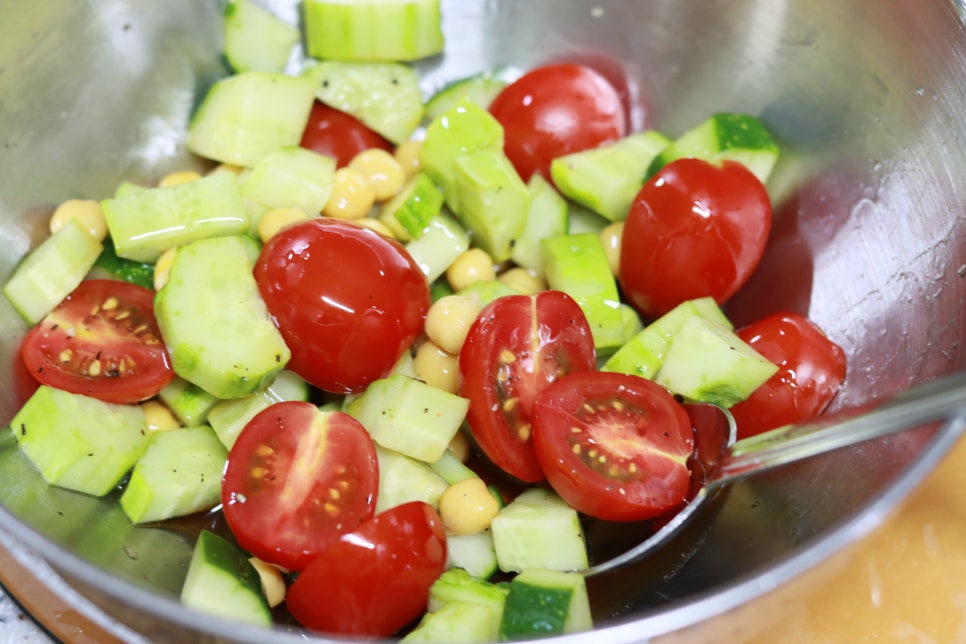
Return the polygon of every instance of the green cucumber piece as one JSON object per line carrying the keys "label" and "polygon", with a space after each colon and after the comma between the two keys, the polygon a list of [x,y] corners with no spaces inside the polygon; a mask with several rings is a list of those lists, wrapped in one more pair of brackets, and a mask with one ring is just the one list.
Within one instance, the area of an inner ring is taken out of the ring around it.
{"label": "green cucumber piece", "polygon": [[296,208],[310,216],[318,216],[332,194],[332,180],[336,167],[335,159],[298,146],[282,147],[267,155],[252,167],[241,182],[241,193],[251,216],[251,231],[257,231],[258,222],[265,213],[274,208]]}
{"label": "green cucumber piece", "polygon": [[645,176],[652,161],[671,141],[656,130],[646,130],[625,137],[611,144],[563,156],[553,160],[551,164],[551,174],[554,184],[564,196],[588,207],[610,221],[625,221],[633,200],[643,185]]}
{"label": "green cucumber piece", "polygon": [[219,401],[209,412],[206,420],[226,448],[231,449],[240,433],[252,418],[272,404],[285,401],[308,401],[310,394],[309,386],[304,380],[292,371],[283,369],[275,377],[271,384],[261,391],[240,398]]}
{"label": "green cucumber piece", "polygon": [[76,288],[94,265],[103,248],[102,244],[75,219],[70,219],[55,233],[48,237],[22,260],[3,287],[3,293],[20,316],[31,326],[36,325]]}
{"label": "green cucumber piece", "polygon": [[420,237],[407,243],[405,248],[424,274],[430,283],[436,283],[450,265],[470,247],[469,232],[445,209],[430,221]]}
{"label": "green cucumber piece", "polygon": [[271,12],[251,0],[227,0],[224,7],[223,50],[226,60],[235,72],[243,72],[252,70],[268,72],[283,72],[291,56],[294,47],[301,40],[301,34],[295,26],[290,25]]}
{"label": "green cucumber piece", "polygon": [[631,338],[606,361],[601,370],[605,371],[627,373],[653,379],[662,365],[674,337],[690,317],[701,317],[721,325],[731,330],[733,326],[712,297],[704,297],[683,302],[650,324]]}
{"label": "green cucumber piece", "polygon": [[443,196],[440,190],[424,172],[417,172],[396,195],[382,206],[379,219],[389,227],[400,240],[405,242],[421,237],[433,219],[439,215],[443,206]]}
{"label": "green cucumber piece", "polygon": [[411,61],[442,53],[445,43],[441,22],[440,0],[357,0],[353,2],[342,0],[305,0],[303,3],[307,52],[309,56],[320,59],[334,59],[354,61]]}
{"label": "green cucumber piece", "polygon": [[583,531],[577,512],[552,491],[540,488],[531,488],[524,491],[499,512],[492,522],[491,529],[500,570],[507,572],[519,572],[529,568],[545,568],[564,571],[583,570],[588,566],[588,558]]}
{"label": "green cucumber piece", "polygon": [[399,452],[407,456],[429,463],[438,461],[449,445],[465,418],[469,403],[466,399],[429,385],[424,382],[402,374],[395,374],[371,383],[364,393],[350,403],[347,411],[367,429],[375,442],[383,447]]}
{"label": "green cucumber piece", "polygon": [[654,381],[686,399],[714,403],[727,408],[744,399],[765,382],[778,370],[777,366],[762,356],[727,327],[700,316],[692,316],[687,319],[673,338]]}
{"label": "green cucumber piece", "polygon": [[261,298],[251,270],[246,243],[241,237],[231,236],[201,240],[179,247],[171,267],[168,281],[155,297],[155,315],[168,348],[174,372],[218,398],[239,398],[267,386],[286,365],[291,354]]}
{"label": "green cucumber piece", "polygon": [[541,256],[548,286],[552,289],[564,291],[578,303],[587,318],[598,354],[607,355],[623,345],[625,340],[624,324],[617,284],[610,269],[603,246],[598,235],[591,233],[582,233],[558,236],[544,239],[541,245]]}
{"label": "green cucumber piece", "polygon": [[126,259],[118,256],[111,237],[107,237],[103,242],[103,250],[95,263],[93,270],[95,274],[99,272],[107,278],[124,281],[153,290],[154,286],[154,264]]}
{"label": "green cucumber piece", "polygon": [[448,485],[452,485],[464,480],[478,476],[475,472],[461,461],[452,450],[446,449],[438,460],[430,464],[431,468],[446,481]]}
{"label": "green cucumber piece", "polygon": [[598,234],[605,228],[612,223],[597,213],[582,204],[572,201],[568,201],[568,234],[592,233]]}
{"label": "green cucumber piece", "polygon": [[456,158],[453,170],[454,187],[460,195],[458,207],[453,211],[471,232],[473,244],[488,252],[496,264],[509,260],[517,239],[523,232],[530,207],[532,195],[503,151],[494,149],[483,149]]}
{"label": "green cucumber piece", "polygon": [[511,258],[516,264],[525,268],[540,276],[544,276],[544,269],[540,251],[540,244],[543,239],[568,234],[568,202],[557,191],[552,184],[539,173],[534,173],[527,185],[531,195],[531,202],[524,227],[511,252]]}
{"label": "green cucumber piece", "polygon": [[665,165],[680,158],[691,157],[713,162],[728,160],[740,162],[756,175],[763,184],[767,182],[779,156],[779,147],[759,119],[747,114],[719,113],[713,115],[676,139],[656,156],[648,169],[648,176],[652,176]]}
{"label": "green cucumber piece", "polygon": [[578,573],[532,568],[523,571],[510,581],[499,632],[500,641],[537,638],[592,630],[593,624],[585,578]]}
{"label": "green cucumber piece", "polygon": [[227,450],[209,426],[197,425],[152,433],[145,452],[134,467],[129,480],[120,498],[120,505],[133,524],[143,524],[191,514],[213,508],[220,500],[221,478],[227,458]]}
{"label": "green cucumber piece", "polygon": [[463,99],[432,121],[426,129],[426,134],[419,155],[420,166],[442,190],[447,206],[454,212],[459,212],[460,195],[455,182],[456,159],[480,150],[504,150],[504,132],[502,126],[491,114],[469,99]]}
{"label": "green cucumber piece", "polygon": [[175,377],[159,392],[158,397],[171,411],[176,418],[185,426],[194,426],[206,423],[208,414],[218,404],[220,400],[200,387],[180,377]]}
{"label": "green cucumber piece", "polygon": [[107,403],[94,398],[41,385],[11,420],[10,426],[21,450],[34,465],[48,484],[96,496],[102,496],[113,490],[144,453],[147,443],[147,428],[144,413],[140,406]]}
{"label": "green cucumber piece", "polygon": [[452,570],[464,570],[474,577],[481,579],[488,579],[498,572],[498,562],[493,538],[491,530],[484,530],[476,533],[461,535],[451,534],[447,535],[447,565]]}
{"label": "green cucumber piece", "polygon": [[479,299],[481,308],[493,301],[503,296],[521,294],[521,291],[506,283],[498,279],[494,279],[475,282],[465,287],[458,292],[459,295],[470,295],[475,296]]}
{"label": "green cucumber piece", "polygon": [[461,101],[467,99],[472,101],[486,110],[494,98],[507,86],[509,81],[506,73],[498,73],[485,72],[451,82],[438,91],[426,102],[424,119],[427,123],[433,120]]}
{"label": "green cucumber piece", "polygon": [[620,306],[621,316],[623,324],[625,344],[633,338],[638,333],[643,330],[644,326],[643,322],[640,316],[634,308],[627,304],[622,302]]}
{"label": "green cucumber piece", "polygon": [[368,127],[397,145],[409,139],[422,120],[423,108],[422,96],[417,75],[411,67],[398,63],[373,63],[326,60],[305,69],[302,76],[315,83],[315,96],[322,102],[336,109],[353,115]]}
{"label": "green cucumber piece", "polygon": [[117,254],[127,259],[143,262],[155,262],[162,253],[170,248],[201,239],[245,233],[249,230],[250,222],[234,175],[227,173],[217,173],[185,183],[136,192],[120,199],[112,198],[102,201],[102,207]]}
{"label": "green cucumber piece", "polygon": [[263,594],[259,575],[248,559],[248,555],[234,544],[207,530],[202,530],[195,545],[180,596],[181,603],[191,608],[209,614],[260,626],[270,627],[273,621],[271,611]]}
{"label": "green cucumber piece", "polygon": [[426,613],[414,629],[402,638],[400,642],[431,642],[439,644],[484,644],[497,641],[501,614],[493,606],[474,602],[452,601],[433,612]]}
{"label": "green cucumber piece", "polygon": [[409,501],[422,501],[437,508],[441,494],[447,489],[448,483],[425,462],[407,456],[398,452],[376,445],[379,473],[379,487],[375,512],[378,513]]}
{"label": "green cucumber piece", "polygon": [[117,187],[113,195],[116,198],[120,198],[132,193],[149,189],[148,187],[129,181],[122,181]]}
{"label": "green cucumber piece", "polygon": [[278,148],[299,145],[315,99],[316,83],[310,79],[269,72],[249,71],[219,80],[209,90],[190,123],[187,144],[189,150],[201,156],[227,164],[250,167]]}

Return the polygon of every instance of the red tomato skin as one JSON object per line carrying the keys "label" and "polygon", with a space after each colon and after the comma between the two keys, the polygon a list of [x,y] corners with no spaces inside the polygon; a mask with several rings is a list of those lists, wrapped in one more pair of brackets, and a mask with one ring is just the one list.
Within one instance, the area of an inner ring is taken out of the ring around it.
{"label": "red tomato skin", "polygon": [[[85,280],[35,327],[28,332],[21,346],[21,353],[25,367],[39,383],[113,403],[136,403],[152,397],[175,377],[153,311],[154,291],[130,283],[106,279]],[[66,364],[61,358],[64,349],[71,349],[72,360]],[[102,306],[110,300],[115,303],[110,306]]]}
{"label": "red tomato skin", "polygon": [[354,116],[336,109],[316,100],[311,110],[309,119],[299,146],[336,159],[338,168],[345,166],[360,152],[372,148],[377,148],[392,152],[393,148],[391,142],[369,128]]}
{"label": "red tomato skin", "polygon": [[357,224],[328,218],[316,218],[284,228],[264,245],[254,270],[256,281],[268,309],[292,354],[288,367],[319,389],[341,394],[360,391],[373,381],[386,375],[422,331],[430,302],[429,286],[418,265],[399,243]]}
{"label": "red tomato skin", "polygon": [[623,291],[631,304],[645,317],[657,318],[687,299],[711,296],[720,304],[732,296],[749,278],[761,260],[771,227],[772,211],[767,191],[754,174],[738,162],[728,161],[715,165],[699,159],[685,158],[668,164],[646,182],[632,204],[623,230],[620,258],[620,280]]}
{"label": "red tomato skin", "polygon": [[[552,488],[575,509],[589,516],[610,521],[634,521],[653,518],[678,506],[688,498],[691,478],[687,462],[694,449],[694,436],[689,416],[667,390],[650,380],[627,374],[604,372],[587,372],[569,375],[557,381],[541,393],[535,405],[533,438],[536,454]],[[619,468],[615,474],[608,470],[613,466]],[[597,459],[608,458],[603,464]]]}
{"label": "red tomato skin", "polygon": [[[531,437],[532,410],[537,394],[566,373],[595,370],[595,351],[590,327],[579,305],[568,295],[560,291],[545,291],[534,295],[511,295],[494,300],[483,309],[470,328],[459,356],[461,380],[460,395],[470,400],[467,422],[479,447],[502,470],[525,482],[541,482],[545,477],[533,449]],[[510,406],[506,404],[508,397],[515,400]],[[505,363],[507,357],[512,358],[512,366]]]}
{"label": "red tomato skin", "polygon": [[[274,404],[256,415],[239,435],[230,451],[222,482],[222,500],[224,515],[239,546],[263,560],[293,570],[302,570],[333,540],[358,526],[373,515],[378,492],[378,464],[374,445],[368,433],[354,418],[340,412],[322,412],[312,403],[292,401]],[[327,419],[320,424],[318,417],[323,414]],[[333,489],[338,492],[338,500],[334,501]]]}
{"label": "red tomato skin", "polygon": [[334,542],[301,573],[288,591],[286,604],[293,617],[306,628],[317,631],[364,637],[390,637],[422,614],[427,606],[430,586],[444,572],[447,552],[445,529],[436,510],[426,503],[414,501],[384,511]]}
{"label": "red tomato skin", "polygon": [[528,181],[534,172],[539,172],[550,181],[550,163],[554,158],[616,141],[626,134],[627,115],[622,97],[604,76],[587,66],[574,63],[558,63],[535,68],[502,90],[490,104],[489,111],[503,127],[505,132],[505,152],[523,180]]}
{"label": "red tomato skin", "polygon": [[762,355],[779,366],[779,370],[747,399],[734,405],[730,410],[735,419],[739,439],[755,435],[784,425],[811,419],[822,413],[838,393],[845,379],[847,360],[844,350],[830,339],[809,319],[799,314],[787,312],[779,312],[736,330],[737,335]]}

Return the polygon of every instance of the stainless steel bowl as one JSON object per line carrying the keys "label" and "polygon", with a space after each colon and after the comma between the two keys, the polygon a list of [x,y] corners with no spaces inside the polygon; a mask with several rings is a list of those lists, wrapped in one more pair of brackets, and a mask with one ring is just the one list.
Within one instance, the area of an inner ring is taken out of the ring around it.
{"label": "stainless steel bowl", "polygon": [[[848,380],[835,406],[858,404],[927,379],[966,368],[966,188],[966,41],[962,8],[948,0],[595,0],[443,0],[449,44],[445,58],[421,62],[427,93],[447,80],[503,65],[526,67],[562,56],[620,69],[638,106],[633,123],[677,134],[717,110],[758,113],[786,150],[770,189],[778,205],[771,247],[757,276],[733,301],[728,310],[737,323],[780,308],[807,313],[847,350],[850,360]],[[52,205],[71,197],[104,198],[121,179],[150,181],[187,164],[182,135],[200,93],[225,70],[220,55],[220,8],[216,0],[105,0],[95,3],[48,0],[42,3],[0,3],[0,245],[0,281],[41,237]],[[618,642],[740,636],[781,617],[788,598],[822,579],[935,465],[963,430],[961,418],[794,466],[735,486],[691,560],[670,561],[670,574],[622,577],[597,609],[598,632],[567,640]],[[47,488],[6,440],[0,451],[0,527],[43,558],[105,610],[153,640],[306,641],[302,635],[259,631],[186,611],[176,600],[191,549],[191,536],[177,529],[131,528],[114,503]],[[11,366],[25,327],[4,299],[0,304],[0,362]],[[15,410],[16,384],[5,368],[0,385],[0,410],[8,420]],[[273,6],[292,20],[299,19],[296,4],[279,0]]]}

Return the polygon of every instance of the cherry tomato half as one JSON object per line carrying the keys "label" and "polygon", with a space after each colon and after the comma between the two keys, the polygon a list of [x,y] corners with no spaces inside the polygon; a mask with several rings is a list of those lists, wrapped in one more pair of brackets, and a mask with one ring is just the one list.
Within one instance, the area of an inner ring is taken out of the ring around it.
{"label": "cherry tomato half", "polygon": [[103,279],[84,281],[25,336],[21,351],[26,368],[39,382],[53,387],[115,403],[134,403],[153,397],[175,376],[153,312],[154,291],[125,282]]}
{"label": "cherry tomato half", "polygon": [[688,460],[694,450],[694,435],[688,414],[667,390],[652,381],[633,375],[598,371],[572,374],[559,379],[538,395],[534,408],[534,447],[540,464],[554,490],[575,509],[590,516],[610,521],[635,521],[655,517],[681,504],[689,495],[690,479]]}
{"label": "cherry tomato half", "polygon": [[644,185],[631,206],[623,232],[620,257],[620,280],[624,293],[634,307],[644,315],[655,319],[687,299],[711,296],[720,304],[736,292],[749,278],[762,257],[771,226],[771,207],[767,192],[756,176],[740,163],[729,161],[716,165],[697,159],[687,158],[675,161],[665,166]]}
{"label": "cherry tomato half", "polygon": [[255,416],[241,432],[230,450],[222,485],[222,500],[224,515],[239,545],[262,560],[294,570],[302,570],[331,542],[373,516],[378,488],[378,465],[374,445],[367,431],[352,417],[340,412],[323,412],[309,402],[282,402],[272,405]]}
{"label": "cherry tomato half", "polygon": [[428,603],[429,588],[445,569],[447,551],[445,530],[441,519],[433,507],[419,500],[400,505],[380,513],[334,542],[297,577],[286,597],[286,604],[294,618],[305,627],[313,630],[365,637],[389,637],[423,613]]}
{"label": "cherry tomato half", "polygon": [[505,134],[505,152],[523,180],[527,182],[534,172],[539,172],[550,181],[550,163],[556,157],[613,142],[625,135],[627,118],[622,97],[604,76],[587,66],[571,63],[561,63],[535,68],[502,90],[490,104],[489,111],[502,124]]}
{"label": "cherry tomato half", "polygon": [[316,218],[287,227],[275,235],[264,245],[253,272],[268,309],[292,353],[288,367],[316,387],[335,393],[358,392],[389,371],[422,331],[430,300],[428,284],[418,265],[399,243],[360,225],[329,218]]}
{"label": "cherry tomato half", "polygon": [[747,399],[733,406],[730,410],[736,422],[738,439],[750,436],[788,424],[814,418],[824,411],[842,386],[846,373],[846,357],[843,349],[830,340],[813,322],[798,314],[783,312],[774,314],[736,330],[736,334],[762,355],[779,366],[779,370]]}
{"label": "cherry tomato half", "polygon": [[467,421],[475,439],[485,454],[501,469],[522,481],[535,482],[545,478],[534,453],[531,439],[532,407],[537,394],[563,375],[578,371],[589,371],[595,369],[595,353],[590,327],[579,305],[568,295],[560,291],[545,291],[534,295],[511,295],[494,300],[484,308],[470,327],[459,357],[461,380],[460,395],[470,400]]}
{"label": "cherry tomato half", "polygon": [[338,168],[345,166],[359,153],[370,148],[380,148],[392,153],[393,147],[389,141],[369,128],[355,117],[315,100],[299,146],[336,159]]}

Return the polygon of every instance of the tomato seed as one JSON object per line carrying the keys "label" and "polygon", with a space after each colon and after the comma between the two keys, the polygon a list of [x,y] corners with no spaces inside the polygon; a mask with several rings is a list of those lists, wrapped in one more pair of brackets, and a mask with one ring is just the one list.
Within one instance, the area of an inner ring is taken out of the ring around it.
{"label": "tomato seed", "polygon": [[66,364],[70,362],[72,358],[72,351],[69,349],[63,349],[58,356],[58,358],[61,362]]}
{"label": "tomato seed", "polygon": [[101,305],[104,310],[112,310],[116,308],[118,304],[117,297],[111,296]]}
{"label": "tomato seed", "polygon": [[93,360],[89,365],[87,369],[87,375],[95,377],[101,375],[101,364],[100,360]]}

